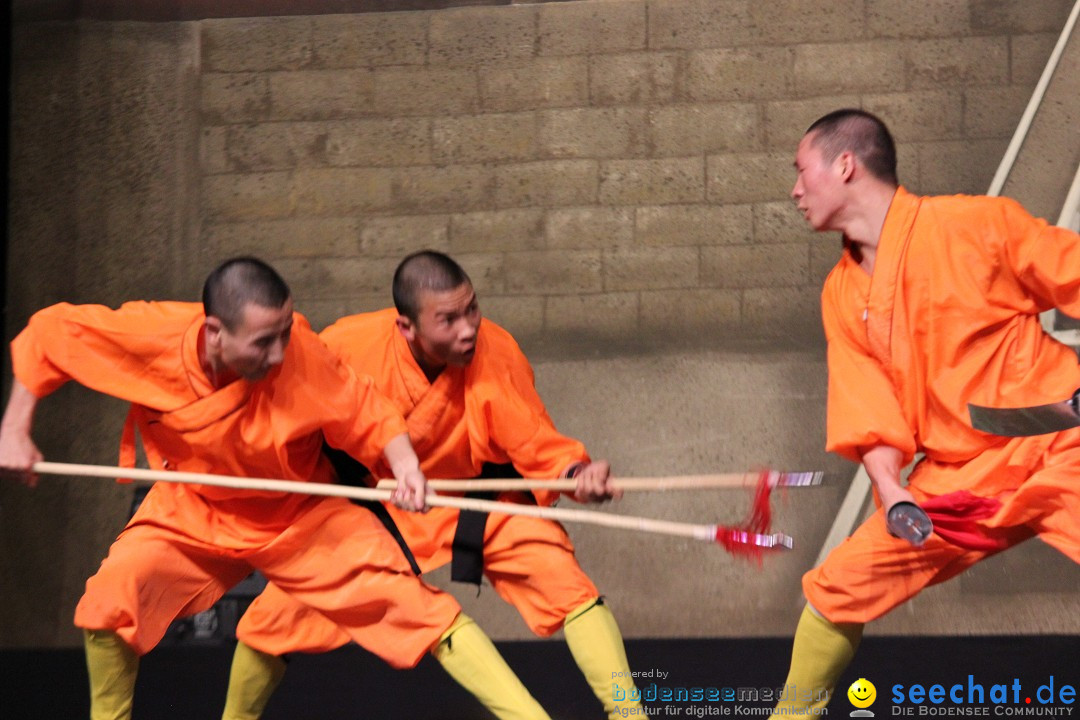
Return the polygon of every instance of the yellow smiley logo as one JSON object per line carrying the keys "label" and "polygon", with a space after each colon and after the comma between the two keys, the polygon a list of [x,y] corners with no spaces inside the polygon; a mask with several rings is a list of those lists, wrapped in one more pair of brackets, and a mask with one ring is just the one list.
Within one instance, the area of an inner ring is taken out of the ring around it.
{"label": "yellow smiley logo", "polygon": [[866,708],[873,704],[876,698],[876,688],[872,683],[864,678],[860,678],[849,687],[847,693],[850,703],[857,708]]}

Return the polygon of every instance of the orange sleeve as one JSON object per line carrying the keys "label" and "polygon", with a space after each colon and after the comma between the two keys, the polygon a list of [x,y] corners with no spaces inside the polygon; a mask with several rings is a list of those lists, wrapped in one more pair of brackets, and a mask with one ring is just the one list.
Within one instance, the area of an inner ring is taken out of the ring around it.
{"label": "orange sleeve", "polygon": [[[475,446],[501,449],[523,476],[538,478],[560,477],[575,463],[591,461],[582,442],[559,433],[535,388],[532,368],[514,340],[505,330],[485,320],[485,343],[489,346],[476,356],[483,359],[476,371],[468,399],[471,435]],[[542,503],[549,504],[557,497],[557,493],[534,493]],[[498,458],[484,458],[493,461]]]}
{"label": "orange sleeve", "polygon": [[1016,201],[1006,200],[999,203],[1006,230],[1002,233],[1006,257],[1018,281],[1038,303],[1040,312],[1056,308],[1071,316],[1080,317],[1080,235],[1067,229],[1049,225],[1045,220],[1034,218]]}
{"label": "orange sleeve", "polygon": [[914,434],[904,416],[894,388],[885,370],[858,341],[855,329],[846,326],[841,317],[843,303],[838,270],[834,270],[822,294],[822,310],[828,348],[827,449],[855,462],[861,462],[859,447],[886,445],[902,450],[905,464],[911,461],[917,449]]}
{"label": "orange sleeve", "polygon": [[27,326],[10,344],[14,376],[38,398],[47,395],[71,379],[101,393],[159,408],[174,406],[179,398],[188,398],[191,392],[182,381],[183,373],[178,374],[180,336],[201,312],[195,304],[130,302],[115,310],[104,306],[59,304],[43,309],[32,316]]}
{"label": "orange sleeve", "polygon": [[302,400],[323,412],[322,431],[329,444],[348,453],[367,467],[373,467],[381,459],[383,448],[393,438],[408,431],[405,422],[395,406],[376,388],[372,377],[357,374],[325,346],[306,324],[294,328],[292,341],[300,344],[309,372],[309,381],[304,385],[309,396]]}

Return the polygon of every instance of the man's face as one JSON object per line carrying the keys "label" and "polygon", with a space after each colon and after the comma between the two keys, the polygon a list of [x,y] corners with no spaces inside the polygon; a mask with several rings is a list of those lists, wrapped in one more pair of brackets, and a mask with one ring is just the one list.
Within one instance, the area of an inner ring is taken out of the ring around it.
{"label": "man's face", "polygon": [[231,331],[217,320],[217,329],[209,322],[217,318],[208,318],[208,341],[216,351],[219,362],[227,368],[246,380],[252,382],[262,379],[272,369],[282,363],[289,340],[293,321],[293,305],[290,298],[281,308],[268,308],[252,303],[245,305],[242,322]]}
{"label": "man's face", "polygon": [[805,136],[799,144],[794,163],[797,171],[797,178],[791,194],[808,223],[817,231],[837,230],[836,221],[843,206],[845,185],[843,164],[845,156],[842,154],[829,163],[825,161],[819,148],[812,144],[815,134],[811,133]]}
{"label": "man's face", "polygon": [[468,365],[475,352],[477,331],[481,321],[481,314],[472,284],[467,282],[454,289],[447,291],[421,291],[419,297],[419,311],[415,323],[407,318],[399,318],[399,327],[422,365],[432,368],[442,367],[448,365],[462,367]]}

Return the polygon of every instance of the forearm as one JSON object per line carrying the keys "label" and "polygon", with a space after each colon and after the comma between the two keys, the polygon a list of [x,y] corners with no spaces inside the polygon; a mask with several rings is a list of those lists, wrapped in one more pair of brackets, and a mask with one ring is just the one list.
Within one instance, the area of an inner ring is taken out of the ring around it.
{"label": "forearm", "polygon": [[410,473],[419,469],[419,460],[412,446],[407,433],[402,433],[392,438],[384,447],[383,454],[395,477],[399,479]]}
{"label": "forearm", "polygon": [[11,393],[0,426],[0,434],[7,436],[12,435],[29,436],[32,429],[34,413],[39,399],[17,379],[13,379]]}
{"label": "forearm", "polygon": [[887,509],[897,502],[904,501],[911,501],[911,495],[901,484],[900,475],[904,465],[904,455],[901,450],[887,445],[878,445],[870,448],[860,448],[863,464],[883,506]]}

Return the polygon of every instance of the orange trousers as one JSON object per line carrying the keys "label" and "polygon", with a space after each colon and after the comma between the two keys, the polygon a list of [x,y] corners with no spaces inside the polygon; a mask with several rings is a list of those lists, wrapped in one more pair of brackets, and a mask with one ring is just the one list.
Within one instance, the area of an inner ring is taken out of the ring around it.
{"label": "orange trousers", "polygon": [[246,499],[210,502],[185,486],[154,485],[131,521],[111,547],[98,572],[88,580],[75,614],[76,627],[113,630],[140,655],[156,646],[173,620],[208,609],[233,585],[257,568],[281,591],[330,618],[351,639],[398,668],[414,667],[458,616],[461,607],[451,596],[418,580],[393,539],[372,513],[341,498],[319,498],[297,495],[283,499]]}
{"label": "orange trousers", "polygon": [[[1080,564],[1080,428],[1053,435],[1014,439],[965,463],[939,463],[924,458],[909,477],[909,489],[918,501],[963,488],[983,497],[998,498],[1002,507],[990,518],[977,522],[983,532],[1010,547],[1036,535]],[[928,586],[948,580],[995,552],[968,550],[952,544],[934,534],[919,548],[889,535],[881,508],[830,554],[823,563],[803,576],[803,591],[810,604],[832,623],[864,623],[882,616]]]}
{"label": "orange trousers", "polygon": [[[562,526],[552,521],[493,513],[487,519],[484,537],[484,573],[499,596],[515,607],[531,630],[539,636],[549,636],[561,628],[566,617],[572,611],[600,594],[576,561],[572,543]],[[299,596],[290,597],[272,583],[248,608],[237,628],[238,638],[255,649],[278,656],[290,652],[326,652],[347,643],[351,638],[326,614],[313,607],[306,607]],[[435,508],[425,514],[411,513],[388,507],[422,571],[427,572],[448,563],[459,512],[454,508]]]}

